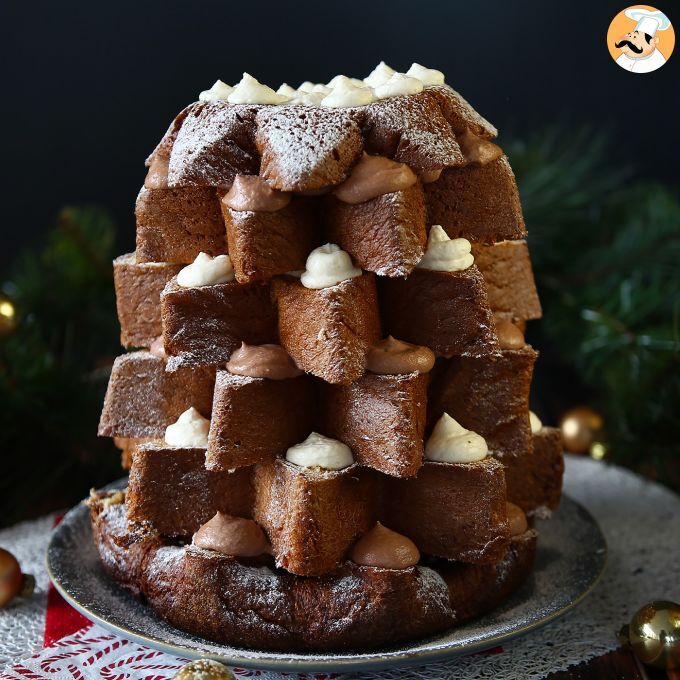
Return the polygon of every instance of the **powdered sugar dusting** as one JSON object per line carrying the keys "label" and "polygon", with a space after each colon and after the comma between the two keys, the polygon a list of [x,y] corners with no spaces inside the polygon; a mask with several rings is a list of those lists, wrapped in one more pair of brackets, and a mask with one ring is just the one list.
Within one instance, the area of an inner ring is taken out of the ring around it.
{"label": "powdered sugar dusting", "polygon": [[427,92],[437,100],[443,113],[455,132],[459,134],[468,129],[478,136],[489,139],[497,137],[498,131],[494,126],[474,109],[464,97],[447,85],[439,85],[427,88]]}
{"label": "powdered sugar dusting", "polygon": [[259,162],[253,141],[255,115],[258,107],[245,105],[231,105],[221,101],[197,103],[188,113],[177,135],[171,152],[168,173],[168,187],[191,186],[211,186],[225,188],[230,186],[236,174],[254,174],[258,172]]}
{"label": "powdered sugar dusting", "polygon": [[359,157],[363,147],[358,113],[348,109],[331,109],[297,106],[281,108],[268,108],[260,110],[257,115],[257,146],[262,156],[262,174],[275,188],[285,191],[299,191],[312,190],[340,183],[344,180],[349,169]]}
{"label": "powdered sugar dusting", "polygon": [[394,97],[374,103],[366,107],[366,144],[369,149],[405,163],[418,173],[436,170],[447,167],[455,167],[464,165],[465,159],[448,123],[434,99],[423,92],[419,94]]}
{"label": "powdered sugar dusting", "polygon": [[154,150],[147,158],[145,162],[146,167],[150,166],[153,159],[158,154],[169,158],[176,137],[186,117],[195,104],[192,103],[181,111],[172,122]]}

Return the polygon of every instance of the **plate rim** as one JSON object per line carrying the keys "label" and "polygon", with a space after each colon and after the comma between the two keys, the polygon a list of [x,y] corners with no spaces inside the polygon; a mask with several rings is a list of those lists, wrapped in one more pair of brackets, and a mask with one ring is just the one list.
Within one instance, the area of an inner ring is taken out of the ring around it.
{"label": "plate rim", "polygon": [[[564,493],[562,499],[567,500],[588,517],[592,525],[596,528],[602,543],[600,568],[580,594],[569,602],[539,619],[482,639],[464,644],[443,643],[429,649],[407,650],[398,648],[393,650],[350,654],[344,652],[336,654],[330,652],[322,659],[301,653],[288,653],[274,652],[277,658],[267,657],[268,651],[246,650],[257,654],[258,658],[196,650],[150,637],[109,621],[82,604],[68,591],[55,575],[51,562],[55,538],[68,517],[87,512],[84,500],[69,510],[58,525],[52,530],[45,554],[45,566],[51,582],[62,597],[87,619],[124,638],[176,656],[192,659],[209,658],[233,667],[271,671],[326,672],[342,670],[352,672],[428,664],[462,655],[468,655],[491,648],[509,640],[522,636],[551,623],[576,607],[591,593],[601,580],[608,564],[609,550],[606,538],[594,517],[583,505]],[[105,489],[117,489],[128,480],[124,478],[108,485]],[[155,618],[162,620],[149,606],[144,604]],[[218,645],[212,641],[206,640],[209,644]]]}

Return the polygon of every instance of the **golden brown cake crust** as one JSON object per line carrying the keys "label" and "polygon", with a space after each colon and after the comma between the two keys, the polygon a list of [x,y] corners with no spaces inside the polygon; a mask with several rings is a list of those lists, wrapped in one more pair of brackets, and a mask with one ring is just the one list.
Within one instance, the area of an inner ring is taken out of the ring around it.
{"label": "golden brown cake crust", "polygon": [[306,576],[318,576],[334,570],[345,557],[353,542],[373,525],[375,518],[375,479],[372,471],[355,465],[338,471],[306,469],[280,459],[271,464],[256,467],[254,474],[255,502],[253,517],[265,530],[270,540],[277,563],[291,573]]}
{"label": "golden brown cake crust", "polygon": [[148,189],[143,186],[137,198],[135,212],[137,226],[136,241],[137,262],[166,262],[190,264],[201,251],[214,256],[227,252],[226,233],[215,188],[209,187],[195,187],[168,189]]}
{"label": "golden brown cake crust", "polygon": [[330,383],[339,384],[348,384],[363,374],[366,363],[366,355],[368,348],[380,339],[380,326],[375,279],[373,274],[365,272],[361,276],[343,281],[331,287],[318,290],[305,288],[298,278],[288,276],[275,278],[272,282],[272,293],[278,309],[278,322],[280,342],[301,369]]}
{"label": "golden brown cake crust", "polygon": [[361,131],[362,114],[350,109],[319,108],[302,106],[284,108],[264,107],[258,112],[256,142],[261,158],[260,174],[274,189],[301,192],[318,190],[341,183],[361,154],[363,146]]}
{"label": "golden brown cake crust", "polygon": [[534,363],[538,355],[531,346],[527,345],[520,349],[504,349],[484,357],[454,357],[446,361],[430,388],[428,406],[428,426],[433,426],[443,413],[447,413],[464,427],[484,436],[491,454],[501,457],[512,456],[515,452],[532,451],[532,438],[529,419],[529,395]]}
{"label": "golden brown cake crust", "polygon": [[255,128],[255,118],[259,107],[248,105],[232,105],[222,101],[210,102],[198,102],[188,110],[176,134],[169,158],[168,187],[212,187],[227,188],[231,185],[236,174],[258,174],[259,160],[254,142]]}
{"label": "golden brown cake crust", "polygon": [[358,463],[389,475],[400,477],[410,477],[416,474],[422,464],[426,413],[428,375],[415,373],[402,375],[378,375],[368,372],[355,382],[345,386],[326,386],[321,400],[323,433],[347,444],[351,449]]}
{"label": "golden brown cake crust", "polygon": [[409,537],[423,553],[452,560],[475,563],[494,563],[502,559],[506,552],[510,536],[507,520],[505,479],[501,463],[491,457],[474,463],[445,463],[425,461],[416,478],[400,479],[389,477],[381,478],[382,486],[381,521],[387,526]]}
{"label": "golden brown cake crust", "polygon": [[318,219],[313,201],[309,199],[298,199],[276,212],[256,211],[236,211],[220,203],[226,226],[228,247],[236,278],[239,283],[269,280],[275,275],[303,269],[308,255],[317,244],[319,236]]}
{"label": "golden brown cake crust", "polygon": [[362,203],[354,204],[345,203],[330,195],[325,204],[325,214],[326,234],[330,242],[335,243],[351,254],[356,265],[382,276],[407,276],[423,256],[427,236],[425,207],[422,186],[419,182],[406,189],[382,195]]}
{"label": "golden brown cake crust", "polygon": [[265,559],[242,560],[192,547],[183,548],[165,544],[156,534],[127,525],[124,504],[104,510],[101,491],[90,503],[94,538],[107,574],[149,603],[156,613],[177,627],[220,643],[274,651],[317,651],[370,650],[431,635],[493,608],[525,579],[532,566],[535,543],[534,531],[513,540],[506,556],[496,565],[453,565],[434,562],[432,568],[420,566],[401,570],[364,567],[345,561],[335,573],[316,578],[301,578],[273,568]]}
{"label": "golden brown cake crust", "polygon": [[451,238],[463,237],[473,242],[491,243],[507,239],[519,239],[526,236],[526,232],[515,178],[506,156],[485,165],[472,165],[444,170],[438,180],[425,186],[426,202],[428,213],[428,224],[440,224]]}
{"label": "golden brown cake crust", "polygon": [[564,466],[562,433],[558,428],[544,427],[534,435],[532,450],[526,451],[519,451],[513,456],[508,456],[503,459],[507,487],[508,499],[520,507],[528,514],[542,514],[557,509],[560,503]]}
{"label": "golden brown cake crust", "polygon": [[495,608],[520,586],[532,569],[535,558],[537,539],[537,531],[529,530],[522,534],[511,538],[507,553],[499,563],[485,564],[437,563],[437,569],[448,584],[452,606],[455,602],[456,619],[461,622],[471,619]]}
{"label": "golden brown cake crust", "polygon": [[131,438],[162,437],[167,426],[175,422],[182,413],[192,406],[207,418],[211,412],[215,379],[215,368],[210,366],[195,369],[183,368],[171,373],[166,371],[166,361],[144,350],[119,356],[114,362],[106,394],[98,432],[100,436],[127,437]]}
{"label": "golden brown cake crust", "polygon": [[173,120],[158,144],[145,161],[145,166],[150,167],[155,159],[161,158],[168,164],[172,149],[178,133],[183,123],[187,116],[197,104],[197,101],[184,108]]}
{"label": "golden brown cake crust", "polygon": [[505,241],[490,245],[477,243],[472,245],[472,253],[485,281],[490,308],[496,316],[509,320],[525,320],[538,319],[543,315],[535,284],[527,243],[523,239],[513,241]]}
{"label": "golden brown cake crust", "polygon": [[425,93],[436,101],[455,134],[463,134],[468,130],[480,137],[487,139],[494,139],[498,133],[497,129],[474,109],[460,94],[447,85],[441,85],[428,88]]}
{"label": "golden brown cake crust", "polygon": [[250,469],[244,468],[231,472],[214,472],[205,469],[205,449],[189,449],[168,447],[162,440],[138,446],[133,450],[127,497],[128,517],[132,521],[145,523],[164,536],[190,536],[218,511],[239,516],[250,517],[253,500]]}
{"label": "golden brown cake crust", "polygon": [[489,308],[483,279],[475,264],[464,270],[453,272],[442,272],[416,268],[407,279],[390,279],[384,278],[380,280],[380,299],[384,332],[402,340],[428,347],[440,356],[446,357],[462,355],[480,356],[494,352],[498,346],[492,316]]}
{"label": "golden brown cake crust", "polygon": [[259,282],[244,284],[233,282],[187,288],[180,287],[173,278],[166,286],[161,295],[161,308],[163,331],[163,344],[168,357],[168,370],[175,370],[184,366],[201,366],[225,363],[233,351],[243,342],[254,345],[277,342],[276,313],[271,301],[269,285]]}
{"label": "golden brown cake crust", "polygon": [[316,411],[315,388],[312,377],[304,375],[283,380],[243,377],[221,370],[217,374],[206,463],[207,468],[213,470],[227,470],[260,463],[272,462],[277,457],[285,455],[287,449],[305,439],[312,429]]}
{"label": "golden brown cake crust", "polygon": [[438,102],[425,91],[418,94],[402,96],[390,97],[371,104],[365,107],[366,117],[364,131],[366,150],[370,153],[388,157],[406,164],[417,174],[464,165],[465,159],[452,131],[439,106]]}
{"label": "golden brown cake crust", "polygon": [[167,282],[180,271],[181,265],[169,263],[137,263],[135,253],[130,253],[114,259],[114,279],[118,319],[121,327],[121,343],[123,347],[132,348],[149,347],[154,340],[161,335],[160,295]]}
{"label": "golden brown cake crust", "polygon": [[94,542],[106,573],[135,596],[141,596],[141,584],[146,561],[162,544],[160,537],[152,531],[129,524],[127,517],[127,508],[122,492],[101,492],[92,492],[88,502]]}

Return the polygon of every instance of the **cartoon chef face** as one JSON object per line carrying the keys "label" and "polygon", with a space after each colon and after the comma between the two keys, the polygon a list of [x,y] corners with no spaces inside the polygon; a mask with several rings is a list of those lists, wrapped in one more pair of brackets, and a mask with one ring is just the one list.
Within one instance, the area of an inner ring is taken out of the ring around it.
{"label": "cartoon chef face", "polygon": [[617,48],[621,49],[624,54],[633,59],[647,57],[654,51],[659,41],[659,37],[654,37],[647,33],[638,30],[634,30],[625,34],[614,44]]}

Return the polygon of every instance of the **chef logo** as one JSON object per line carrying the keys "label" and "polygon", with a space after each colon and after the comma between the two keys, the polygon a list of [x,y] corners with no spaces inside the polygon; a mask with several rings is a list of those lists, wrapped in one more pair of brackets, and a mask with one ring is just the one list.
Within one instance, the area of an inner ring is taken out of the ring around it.
{"label": "chef logo", "polygon": [[614,17],[610,25],[607,36],[608,49],[612,57],[620,67],[633,73],[648,73],[656,70],[664,65],[673,52],[675,39],[674,30],[668,17],[662,12],[650,6],[644,5],[635,5],[627,8]]}

